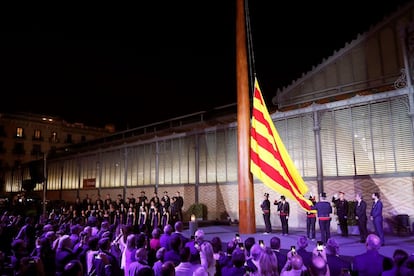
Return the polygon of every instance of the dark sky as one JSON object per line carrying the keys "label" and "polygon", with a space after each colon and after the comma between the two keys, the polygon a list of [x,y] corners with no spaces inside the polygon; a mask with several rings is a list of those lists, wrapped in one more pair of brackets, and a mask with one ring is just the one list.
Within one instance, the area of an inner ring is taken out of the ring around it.
{"label": "dark sky", "polygon": [[[236,0],[212,1],[135,1],[130,4],[115,2],[105,5],[100,2],[81,1],[79,5],[54,4],[0,8],[0,87],[1,95],[0,112],[31,112],[59,116],[69,122],[83,122],[88,125],[103,126],[107,123],[113,123],[121,130],[237,102],[235,59],[235,14]],[[249,11],[255,64],[252,68],[256,73],[268,106],[277,89],[287,85],[337,50],[389,14],[406,1],[394,0],[383,3],[379,1],[250,1]]]}

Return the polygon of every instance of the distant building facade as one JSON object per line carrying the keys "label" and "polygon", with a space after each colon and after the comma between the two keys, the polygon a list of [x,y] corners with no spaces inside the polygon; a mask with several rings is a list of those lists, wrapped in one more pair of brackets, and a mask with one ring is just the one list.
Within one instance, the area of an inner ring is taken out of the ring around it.
{"label": "distant building facade", "polygon": [[0,174],[3,180],[5,171],[18,170],[22,165],[35,160],[43,159],[44,154],[48,154],[53,153],[56,149],[75,144],[87,142],[110,134],[114,132],[112,125],[107,128],[101,128],[86,126],[81,123],[69,123],[60,118],[56,117],[25,113],[0,113]]}

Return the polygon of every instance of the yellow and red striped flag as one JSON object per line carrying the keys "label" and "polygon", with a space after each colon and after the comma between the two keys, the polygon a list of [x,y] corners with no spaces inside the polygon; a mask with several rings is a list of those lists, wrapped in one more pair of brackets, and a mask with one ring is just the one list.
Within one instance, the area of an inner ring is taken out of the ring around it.
{"label": "yellow and red striped flag", "polygon": [[296,168],[287,151],[279,135],[269,114],[262,95],[257,79],[255,79],[251,125],[250,151],[251,155],[250,167],[251,173],[269,187],[279,193],[298,202],[301,207],[306,211],[310,210],[311,202],[303,196],[308,190],[307,186]]}

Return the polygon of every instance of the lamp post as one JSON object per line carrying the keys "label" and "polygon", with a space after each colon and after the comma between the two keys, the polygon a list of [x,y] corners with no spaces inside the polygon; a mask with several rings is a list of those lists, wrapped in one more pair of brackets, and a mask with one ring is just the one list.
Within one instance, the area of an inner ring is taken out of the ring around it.
{"label": "lamp post", "polygon": [[46,168],[47,160],[47,153],[44,153],[43,156],[44,157],[43,160],[44,161],[43,168],[44,181],[43,182],[43,217],[46,218],[46,200],[47,182],[47,166]]}

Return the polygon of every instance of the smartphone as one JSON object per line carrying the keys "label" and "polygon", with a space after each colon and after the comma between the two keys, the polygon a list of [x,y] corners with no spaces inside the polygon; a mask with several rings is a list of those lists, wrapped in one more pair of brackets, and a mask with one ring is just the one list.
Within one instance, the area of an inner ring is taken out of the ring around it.
{"label": "smartphone", "polygon": [[296,250],[295,246],[291,246],[291,252],[294,253],[296,252]]}
{"label": "smartphone", "polygon": [[323,242],[322,241],[318,241],[317,244],[317,251],[323,251]]}
{"label": "smartphone", "polygon": [[240,240],[240,236],[237,232],[235,235],[236,240],[240,241],[238,240]]}
{"label": "smartphone", "polygon": [[265,246],[264,241],[263,240],[259,240],[259,244],[263,249]]}
{"label": "smartphone", "polygon": [[191,240],[195,240],[195,236],[193,235],[191,235]]}
{"label": "smartphone", "polygon": [[246,249],[244,248],[244,244],[242,243],[238,243],[238,247],[242,250]]}

